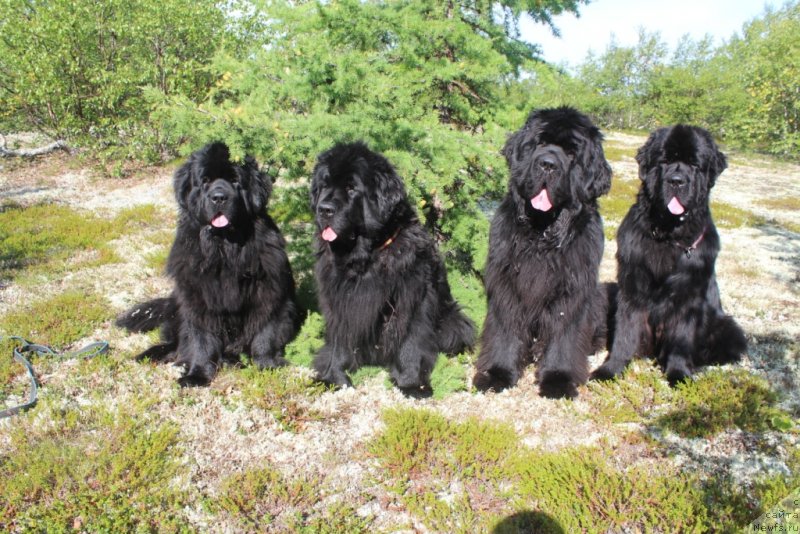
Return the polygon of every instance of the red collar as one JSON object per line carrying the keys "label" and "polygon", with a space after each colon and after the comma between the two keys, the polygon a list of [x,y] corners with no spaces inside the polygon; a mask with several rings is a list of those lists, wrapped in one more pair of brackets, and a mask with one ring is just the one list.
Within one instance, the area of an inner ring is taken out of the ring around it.
{"label": "red collar", "polygon": [[674,245],[684,250],[687,258],[691,257],[693,251],[697,249],[697,248],[703,240],[706,234],[708,227],[704,226],[703,230],[690,247],[686,247],[679,243],[673,242]]}
{"label": "red collar", "polygon": [[385,249],[391,245],[396,239],[400,232],[402,228],[398,228],[393,235],[386,240],[377,250],[381,251]]}

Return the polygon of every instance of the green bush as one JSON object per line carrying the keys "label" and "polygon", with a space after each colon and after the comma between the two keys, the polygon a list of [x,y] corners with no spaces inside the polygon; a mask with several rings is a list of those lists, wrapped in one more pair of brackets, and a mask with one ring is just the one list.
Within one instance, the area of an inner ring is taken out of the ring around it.
{"label": "green bush", "polygon": [[59,0],[37,3],[2,0],[0,4],[0,81],[0,128],[43,130],[54,136],[80,139],[84,142],[103,145],[113,144],[141,159],[154,159],[170,138],[169,133],[146,121],[150,110],[143,98],[143,87],[149,86],[161,94],[182,94],[194,99],[205,93],[211,80],[205,68],[208,59],[226,38],[224,14],[213,0],[122,1]]}

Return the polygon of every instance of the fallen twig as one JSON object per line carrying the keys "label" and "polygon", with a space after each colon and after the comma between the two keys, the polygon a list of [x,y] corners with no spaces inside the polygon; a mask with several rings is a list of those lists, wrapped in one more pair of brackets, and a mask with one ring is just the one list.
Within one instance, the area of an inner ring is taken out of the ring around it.
{"label": "fallen twig", "polygon": [[50,153],[59,150],[70,151],[69,147],[64,140],[59,140],[42,147],[26,149],[9,149],[7,148],[4,136],[0,136],[1,141],[0,146],[0,157],[34,157]]}

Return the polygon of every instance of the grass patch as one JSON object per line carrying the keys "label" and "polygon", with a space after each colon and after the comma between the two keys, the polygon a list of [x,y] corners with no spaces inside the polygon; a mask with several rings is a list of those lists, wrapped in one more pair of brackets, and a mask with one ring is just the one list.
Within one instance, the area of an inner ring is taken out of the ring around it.
{"label": "grass patch", "polygon": [[[458,302],[464,312],[475,324],[479,333],[487,311],[487,306],[485,293],[482,281],[479,277],[473,274],[470,275],[464,274],[455,269],[448,271],[448,280],[451,290],[453,298]],[[483,265],[481,262],[481,269]]]}
{"label": "grass patch", "polygon": [[513,495],[517,508],[527,509],[532,505],[552,516],[565,532],[615,532],[619,531],[666,532],[689,532],[706,530],[712,521],[705,509],[701,487],[693,477],[659,470],[651,466],[633,466],[622,471],[608,464],[603,457],[609,453],[587,448],[579,448],[552,453],[543,453],[536,451],[526,451],[515,458],[511,470],[517,478]]}
{"label": "grass patch", "polygon": [[794,196],[788,196],[782,197],[764,199],[757,202],[765,208],[791,211],[800,211],[800,197]]}
{"label": "grass patch", "polygon": [[692,438],[712,436],[728,428],[737,427],[748,432],[760,432],[792,425],[789,415],[777,408],[778,394],[771,390],[767,381],[743,369],[725,370],[714,368],[700,375],[694,380],[677,385],[673,401],[675,405],[673,409],[656,420],[656,424],[662,428],[671,430],[682,436]]}
{"label": "grass patch", "polygon": [[749,226],[751,227],[761,225],[766,222],[764,218],[744,209],[739,208],[724,202],[712,201],[710,206],[713,219],[717,227],[727,229],[734,229]]}
{"label": "grass patch", "polygon": [[603,218],[605,235],[607,240],[614,240],[616,235],[616,230],[629,210],[636,200],[636,196],[639,190],[640,182],[638,179],[632,180],[625,180],[618,178],[612,179],[612,185],[609,193],[598,200],[601,214]]}
{"label": "grass patch", "polygon": [[329,506],[319,515],[315,514],[304,519],[299,516],[292,529],[300,534],[370,534],[376,531],[372,527],[373,517],[360,517],[355,509],[346,503],[338,502]]}
{"label": "grass patch", "polygon": [[638,148],[629,146],[610,144],[606,143],[603,147],[603,151],[606,158],[609,162],[621,161],[626,158],[629,159],[634,159],[636,155]]}
{"label": "grass patch", "polygon": [[466,391],[467,367],[470,360],[470,355],[464,354],[454,357],[448,357],[443,354],[439,354],[435,365],[431,375],[431,383],[434,399],[443,399],[455,392]]}
{"label": "grass patch", "polygon": [[223,482],[219,497],[211,506],[212,511],[225,514],[243,531],[258,531],[268,525],[274,528],[282,526],[288,529],[288,523],[295,521],[295,515],[310,508],[318,502],[319,496],[317,489],[319,481],[308,478],[288,479],[272,468],[264,467],[233,475]]}
{"label": "grass patch", "polygon": [[300,431],[308,421],[318,420],[320,416],[308,407],[309,401],[326,390],[325,386],[315,382],[310,378],[298,375],[292,368],[282,368],[271,370],[259,370],[253,364],[241,369],[224,369],[211,385],[212,390],[223,398],[227,398],[233,391],[241,392],[241,397],[248,406],[263,410],[271,414],[286,431]]}
{"label": "grass patch", "polygon": [[[55,204],[43,204],[26,207],[10,204],[0,207],[0,267],[15,278],[24,268],[32,276],[50,278],[65,271],[89,268],[121,261],[109,245],[110,241],[130,232],[140,230],[164,218],[154,205],[141,205],[123,210],[111,221],[86,212]],[[76,261],[67,261],[77,253]]]}
{"label": "grass patch", "polygon": [[172,230],[158,232],[148,237],[148,242],[159,247],[156,250],[145,255],[145,266],[152,269],[157,272],[162,273],[166,271],[167,262],[175,234],[176,233]]}
{"label": "grass patch", "polygon": [[50,264],[64,260],[77,251],[99,250],[106,247],[108,241],[120,235],[119,229],[110,221],[63,206],[51,204],[43,204],[25,208],[13,205],[6,205],[0,208],[0,266],[12,273],[31,265],[46,262]]}
{"label": "grass patch", "polygon": [[51,298],[37,301],[18,311],[12,312],[0,318],[0,330],[8,335],[16,335],[40,344],[44,344],[60,349],[71,346],[81,339],[89,335],[104,322],[112,319],[113,315],[110,306],[104,297],[75,290],[71,290],[57,295]]}
{"label": "grass patch", "polygon": [[52,407],[46,415],[46,431],[36,431],[28,427],[32,418],[21,415],[17,425],[10,428],[10,453],[0,458],[0,528],[4,531],[95,532],[192,532],[182,511],[190,499],[190,494],[176,485],[176,480],[187,476],[176,456],[178,428],[170,424],[152,424],[135,412],[113,413],[103,408],[65,409]]}
{"label": "grass patch", "polygon": [[590,381],[587,385],[589,392],[587,399],[593,409],[593,414],[612,423],[642,423],[650,418],[654,410],[668,403],[672,397],[672,392],[663,377],[663,373],[650,361],[637,360],[631,364],[619,378],[609,381]]}
{"label": "grass patch", "polygon": [[310,312],[306,318],[299,332],[293,341],[286,346],[285,351],[285,358],[294,365],[305,367],[311,367],[315,355],[324,344],[324,333],[325,325],[323,316],[317,312]]}
{"label": "grass patch", "polygon": [[271,467],[264,467],[233,475],[224,481],[218,498],[210,502],[211,511],[222,514],[234,524],[238,530],[250,532],[279,531],[306,533],[354,534],[371,532],[372,517],[360,517],[352,507],[343,503],[336,503],[320,511],[315,510],[326,492],[320,490],[321,482],[313,477],[287,477]]}
{"label": "grass patch", "polygon": [[695,478],[650,466],[632,466],[622,472],[604,459],[613,456],[613,452],[586,448],[569,449],[552,453],[524,448],[511,425],[470,419],[462,423],[452,422],[430,410],[387,410],[384,414],[385,430],[369,444],[369,450],[387,473],[387,486],[416,518],[434,531],[469,532],[496,529],[501,524],[510,529],[507,518],[517,516],[510,524],[534,524],[542,527],[542,532],[669,531],[707,530],[711,520],[706,512],[702,487]]}
{"label": "grass patch", "polygon": [[164,219],[174,220],[174,215],[168,217],[162,209],[152,204],[139,204],[122,210],[115,216],[112,222],[113,226],[122,232],[129,233],[133,230],[140,230],[153,227],[163,226]]}

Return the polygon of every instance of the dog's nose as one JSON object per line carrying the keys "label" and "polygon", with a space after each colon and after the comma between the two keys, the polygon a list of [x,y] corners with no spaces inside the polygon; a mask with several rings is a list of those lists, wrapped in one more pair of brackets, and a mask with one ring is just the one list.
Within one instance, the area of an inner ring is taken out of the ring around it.
{"label": "dog's nose", "polygon": [[549,173],[554,172],[557,168],[557,162],[554,156],[548,154],[542,156],[537,160],[537,164],[542,171]]}
{"label": "dog's nose", "polygon": [[211,193],[211,199],[213,203],[218,205],[223,203],[227,201],[228,199],[227,195],[224,192],[220,191],[215,191]]}
{"label": "dog's nose", "polygon": [[326,217],[331,217],[335,212],[335,207],[332,203],[326,202],[320,202],[317,208],[318,215]]}
{"label": "dog's nose", "polygon": [[685,185],[687,182],[687,178],[679,173],[669,175],[668,179],[668,183],[673,186],[678,187]]}

